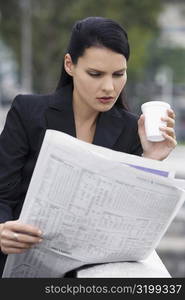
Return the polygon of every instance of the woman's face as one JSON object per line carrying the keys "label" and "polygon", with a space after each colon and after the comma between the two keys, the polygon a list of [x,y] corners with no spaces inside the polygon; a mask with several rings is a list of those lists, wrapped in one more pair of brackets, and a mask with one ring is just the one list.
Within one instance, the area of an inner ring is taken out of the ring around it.
{"label": "woman's face", "polygon": [[127,77],[126,68],[127,70],[127,62],[125,58],[122,54],[117,53],[107,48],[99,47],[91,47],[86,49],[82,57],[79,57],[76,65],[72,63],[70,55],[68,53],[65,57],[65,69],[73,78],[74,87],[73,96],[75,103],[90,110],[100,112],[106,111],[112,108],[116,101],[120,93],[124,87],[126,83]]}

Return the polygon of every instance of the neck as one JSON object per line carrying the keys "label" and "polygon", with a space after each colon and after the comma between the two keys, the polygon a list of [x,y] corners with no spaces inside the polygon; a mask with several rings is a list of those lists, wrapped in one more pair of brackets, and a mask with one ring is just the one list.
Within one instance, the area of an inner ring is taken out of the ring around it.
{"label": "neck", "polygon": [[73,93],[73,109],[75,121],[75,123],[81,125],[81,126],[86,125],[90,126],[88,127],[92,127],[95,125],[97,117],[99,113],[98,111],[95,111],[89,107],[89,106],[84,103],[82,103]]}

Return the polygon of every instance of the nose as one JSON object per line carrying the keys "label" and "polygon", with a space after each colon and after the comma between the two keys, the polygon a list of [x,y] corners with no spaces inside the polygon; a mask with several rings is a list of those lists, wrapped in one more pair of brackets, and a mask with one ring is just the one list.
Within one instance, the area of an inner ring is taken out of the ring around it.
{"label": "nose", "polygon": [[109,93],[113,91],[114,89],[113,78],[107,77],[106,79],[105,77],[102,83],[102,90],[107,93]]}

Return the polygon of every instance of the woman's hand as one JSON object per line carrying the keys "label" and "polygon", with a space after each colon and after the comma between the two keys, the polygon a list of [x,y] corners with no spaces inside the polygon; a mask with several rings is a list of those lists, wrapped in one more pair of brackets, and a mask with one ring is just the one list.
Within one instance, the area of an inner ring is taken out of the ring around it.
{"label": "woman's hand", "polygon": [[41,235],[42,235],[41,231],[37,228],[31,225],[23,224],[19,220],[15,221],[8,221],[2,224],[1,223],[0,237],[0,241],[1,251],[6,254],[18,253],[22,253],[36,244],[42,241]]}
{"label": "woman's hand", "polygon": [[164,141],[158,142],[151,142],[147,140],[145,131],[144,120],[144,115],[141,115],[138,121],[138,131],[143,150],[143,155],[144,157],[158,160],[162,160],[165,159],[176,146],[177,145],[175,133],[174,129],[175,125],[175,115],[174,110],[170,109],[166,112],[168,112],[168,116],[166,118],[162,118],[162,121],[166,121],[167,123],[167,127],[160,127],[160,129],[165,139]]}

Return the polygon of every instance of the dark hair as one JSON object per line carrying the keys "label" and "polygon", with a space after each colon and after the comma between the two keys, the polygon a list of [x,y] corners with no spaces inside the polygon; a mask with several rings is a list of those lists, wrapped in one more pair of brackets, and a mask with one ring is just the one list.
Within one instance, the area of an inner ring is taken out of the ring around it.
{"label": "dark hair", "polygon": [[[71,54],[72,61],[75,65],[77,62],[79,57],[83,56],[85,50],[90,47],[95,46],[102,46],[110,49],[120,54],[124,55],[127,61],[128,61],[130,53],[128,38],[126,31],[116,22],[110,19],[105,18],[101,17],[89,17],[78,21],[73,25],[70,41],[67,49],[67,53]],[[64,66],[64,61],[63,64],[61,74],[57,87],[59,89],[64,86],[70,83],[73,83],[72,77],[66,73]],[[121,107],[127,109],[127,107],[124,102],[124,91],[122,91],[119,96],[115,104],[116,105]]]}

